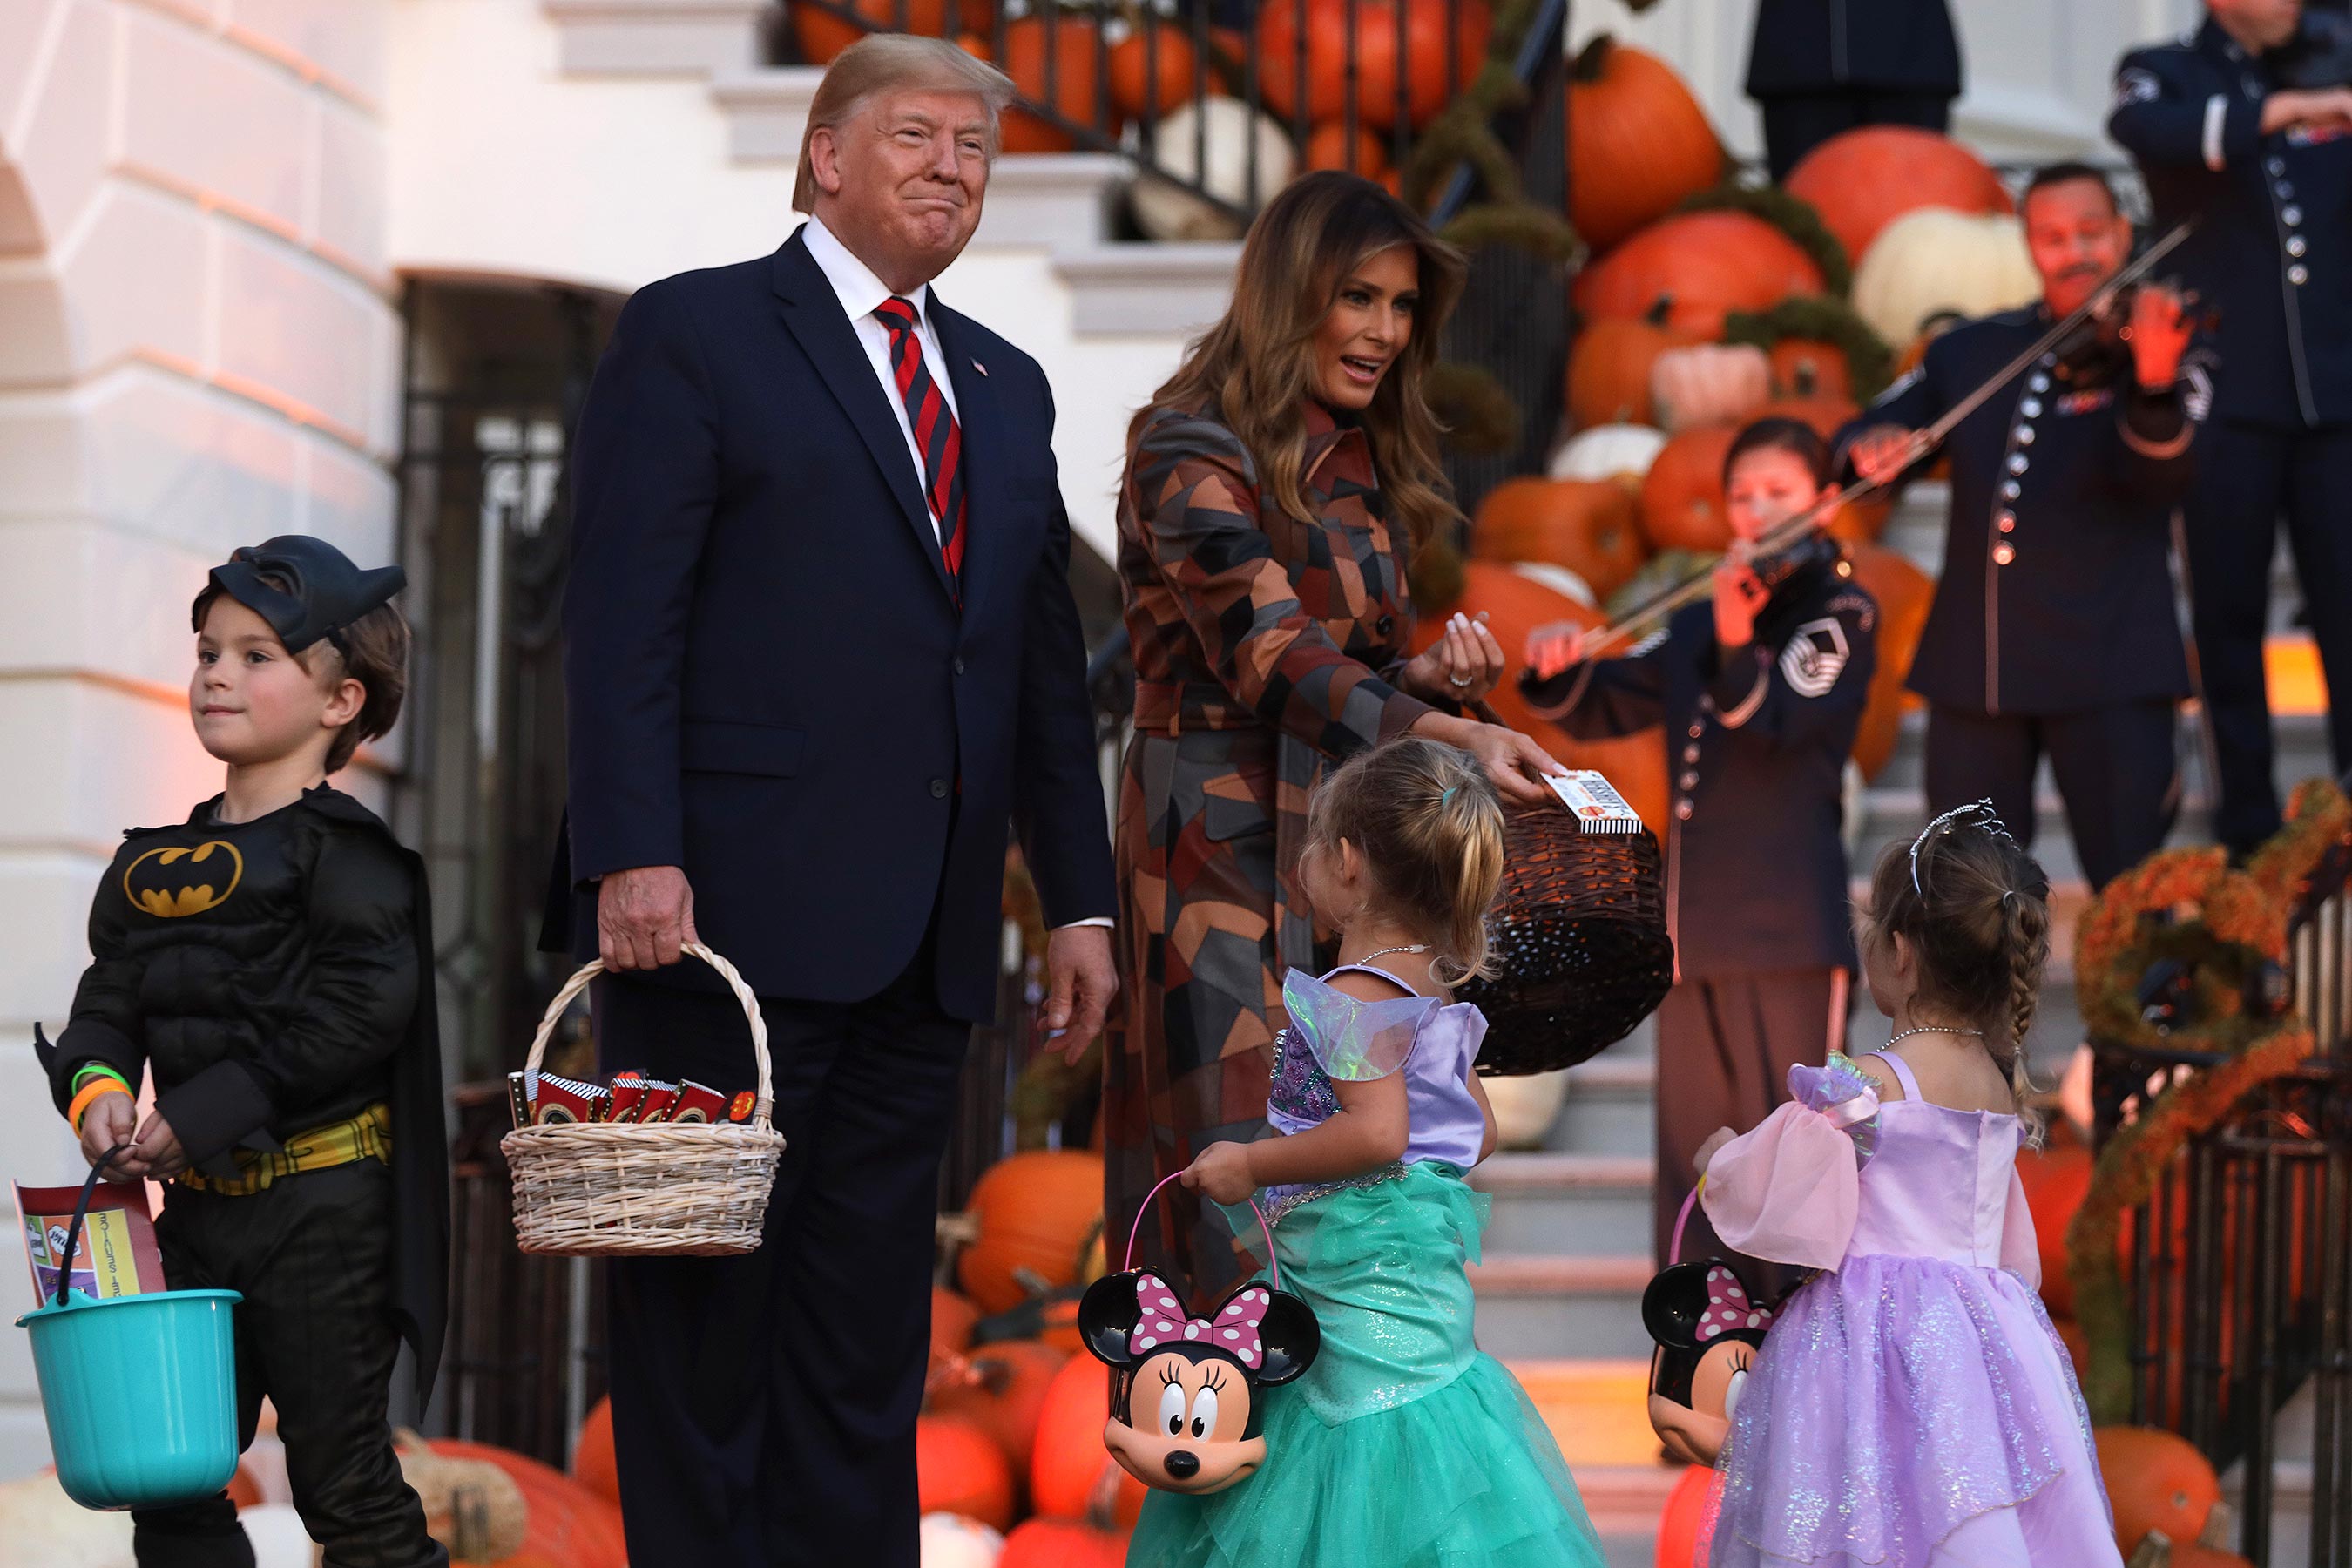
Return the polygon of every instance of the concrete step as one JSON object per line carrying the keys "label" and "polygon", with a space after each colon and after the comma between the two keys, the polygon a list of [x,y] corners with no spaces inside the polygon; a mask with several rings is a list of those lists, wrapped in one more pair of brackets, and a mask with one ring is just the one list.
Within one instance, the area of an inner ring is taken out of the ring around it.
{"label": "concrete step", "polygon": [[1618,1257],[1486,1253],[1486,1262],[1469,1270],[1476,1298],[1477,1340],[1482,1349],[1505,1360],[1549,1360],[1570,1352],[1591,1358],[1627,1360],[1645,1358],[1653,1348],[1638,1312],[1641,1294],[1654,1272],[1646,1246]]}
{"label": "concrete step", "polygon": [[[1646,1160],[1654,1156],[1655,1057],[1646,1048],[1633,1053],[1638,1041],[1630,1039],[1571,1070],[1568,1095],[1546,1144],[1552,1152],[1602,1156],[1635,1156]],[[1644,1023],[1643,1036],[1654,1038],[1654,1025]]]}
{"label": "concrete step", "polygon": [[1607,1568],[1654,1568],[1657,1527],[1680,1471],[1659,1463],[1648,1466],[1577,1468],[1574,1478],[1601,1542]]}
{"label": "concrete step", "polygon": [[1484,1246],[1493,1254],[1584,1258],[1630,1256],[1644,1252],[1650,1245],[1654,1161],[1650,1155],[1541,1152],[1498,1152],[1472,1173],[1472,1184],[1494,1199]]}

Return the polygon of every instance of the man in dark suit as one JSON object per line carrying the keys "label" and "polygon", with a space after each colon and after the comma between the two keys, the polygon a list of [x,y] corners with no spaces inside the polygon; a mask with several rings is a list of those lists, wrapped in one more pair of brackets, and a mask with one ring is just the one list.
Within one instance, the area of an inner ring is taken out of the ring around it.
{"label": "man in dark suit", "polygon": [[1843,132],[1872,124],[1908,125],[1942,132],[1948,126],[1951,100],[1962,90],[1961,58],[1946,0],[1759,0],[1745,91],[1759,104],[1771,179],[1782,182],[1808,151]]}
{"label": "man in dark suit", "polygon": [[612,1267],[610,1375],[629,1552],[635,1565],[917,1565],[914,1426],[924,1383],[937,1179],[970,1027],[994,1016],[1007,825],[1017,825],[1053,933],[1045,1026],[1077,1040],[1098,1030],[1114,983],[1108,930],[1115,896],[1076,614],[1066,579],[1070,537],[1050,444],[1054,404],[1036,363],[929,293],[977,225],[1008,80],[944,42],[880,35],[839,56],[813,102],[794,202],[812,220],[771,258],[657,281],[629,301],[594,381],[578,430],[576,553],[566,602],[571,925],[574,952],[605,962],[593,1000],[602,1065],[739,1090],[753,1074],[741,1010],[681,948],[699,939],[735,963],[760,996],[775,1062],[775,1121],[787,1141],[759,1251],[744,1258],[616,1260]]}

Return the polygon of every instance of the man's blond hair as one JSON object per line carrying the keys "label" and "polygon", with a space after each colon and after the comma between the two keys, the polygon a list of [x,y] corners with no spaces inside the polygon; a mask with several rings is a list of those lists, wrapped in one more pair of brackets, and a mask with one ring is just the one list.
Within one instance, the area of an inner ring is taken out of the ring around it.
{"label": "man's blond hair", "polygon": [[819,188],[813,168],[812,142],[820,128],[839,132],[873,96],[888,91],[935,91],[976,94],[987,111],[989,153],[992,159],[998,148],[998,115],[1018,95],[1014,84],[1004,73],[945,39],[880,32],[858,40],[832,61],[811,103],[800,153],[793,205],[797,212],[813,213]]}

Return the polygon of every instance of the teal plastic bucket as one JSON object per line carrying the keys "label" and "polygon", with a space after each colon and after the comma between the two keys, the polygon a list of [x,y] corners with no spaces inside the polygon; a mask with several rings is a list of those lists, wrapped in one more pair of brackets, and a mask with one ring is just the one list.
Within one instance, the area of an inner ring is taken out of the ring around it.
{"label": "teal plastic bucket", "polygon": [[168,1506],[216,1495],[232,1479],[239,1456],[232,1311],[240,1293],[224,1289],[173,1290],[100,1300],[68,1288],[95,1185],[106,1166],[128,1146],[120,1144],[93,1164],[62,1248],[56,1299],[16,1321],[27,1331],[58,1477],[66,1495],[86,1509],[112,1510]]}
{"label": "teal plastic bucket", "polygon": [[31,1333],[31,1350],[58,1479],[68,1496],[85,1508],[108,1510],[167,1506],[210,1497],[226,1488],[238,1460],[232,1309],[238,1292],[205,1289],[97,1300],[76,1291],[16,1321]]}

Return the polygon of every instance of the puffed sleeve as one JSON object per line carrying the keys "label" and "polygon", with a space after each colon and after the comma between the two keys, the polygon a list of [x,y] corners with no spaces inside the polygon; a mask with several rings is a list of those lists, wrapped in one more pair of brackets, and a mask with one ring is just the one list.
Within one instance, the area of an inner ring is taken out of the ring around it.
{"label": "puffed sleeve", "polygon": [[1285,977],[1285,1004],[1292,1025],[1327,1076],[1336,1081],[1368,1081],[1388,1077],[1404,1065],[1425,1021],[1441,1006],[1437,999],[1415,995],[1374,1001],[1353,998],[1317,978],[1294,970]]}
{"label": "puffed sleeve", "polygon": [[1789,1082],[1792,1099],[1753,1130],[1716,1152],[1705,1173],[1701,1203],[1717,1235],[1727,1247],[1749,1256],[1806,1268],[1833,1269],[1842,1262],[1857,1220],[1860,1170],[1875,1150],[1878,1102],[1875,1089],[1845,1058],[1834,1057],[1828,1068],[1791,1067]]}
{"label": "puffed sleeve", "polygon": [[2042,1279],[2037,1231],[2021,1179],[2012,1166],[2009,1185],[2000,1257],[2000,1268],[2020,1275],[2030,1287],[2038,1291]]}

